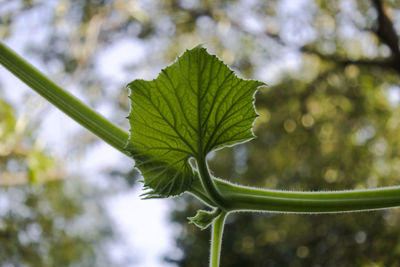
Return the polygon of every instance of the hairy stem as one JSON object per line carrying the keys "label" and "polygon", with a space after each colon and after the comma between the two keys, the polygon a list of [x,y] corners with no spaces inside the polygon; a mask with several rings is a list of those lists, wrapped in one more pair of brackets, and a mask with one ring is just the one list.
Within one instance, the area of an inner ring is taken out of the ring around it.
{"label": "hairy stem", "polygon": [[220,215],[215,219],[212,225],[211,249],[210,258],[210,267],[219,267],[221,248],[224,226],[225,219],[227,215],[227,212],[223,211],[222,211]]}
{"label": "hairy stem", "polygon": [[211,176],[207,165],[205,156],[203,157],[199,157],[197,160],[197,165],[200,177],[201,183],[205,191],[212,201],[217,204],[218,207],[224,210],[225,209],[229,209],[230,205],[230,202],[226,200],[219,190],[217,186],[215,184],[214,180]]}
{"label": "hairy stem", "polygon": [[[207,205],[210,207],[217,207],[218,205],[213,201],[212,201],[204,190],[201,189],[203,189],[201,185],[198,187],[194,187],[192,186],[191,190],[188,192],[193,195],[198,199],[202,201]],[[195,179],[195,181],[200,181],[197,179]]]}
{"label": "hairy stem", "polygon": [[93,133],[118,150],[125,154],[127,153],[124,148],[128,139],[128,134],[116,126],[72,95],[67,92],[54,83],[34,67],[27,62],[4,44],[0,42],[0,64],[2,65],[17,77],[43,97],[70,117]]}
{"label": "hairy stem", "polygon": [[[239,185],[235,185],[220,179],[214,179],[219,190],[231,204],[230,209],[232,211],[246,210],[251,211],[257,211],[305,213],[326,213],[345,212],[380,209],[400,206],[400,186],[371,189],[357,190],[329,191],[318,191],[314,192],[292,191],[270,190],[248,187]],[[196,188],[196,190],[201,190],[198,182],[194,182],[191,188]]]}

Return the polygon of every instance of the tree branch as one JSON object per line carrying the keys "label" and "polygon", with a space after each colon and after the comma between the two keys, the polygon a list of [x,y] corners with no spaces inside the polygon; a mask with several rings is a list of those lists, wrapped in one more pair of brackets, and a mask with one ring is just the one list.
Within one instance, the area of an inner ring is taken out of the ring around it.
{"label": "tree branch", "polygon": [[342,66],[346,66],[352,64],[360,66],[373,67],[383,68],[387,69],[391,69],[395,71],[400,74],[400,58],[399,37],[388,14],[388,10],[386,5],[383,0],[371,0],[376,8],[378,15],[377,24],[377,28],[374,30],[372,30],[378,37],[381,42],[385,44],[389,47],[392,54],[389,58],[362,59],[354,60],[339,56],[337,54],[331,55],[327,55],[320,52],[316,50],[306,47],[302,47],[300,50],[301,52],[306,53],[313,54],[319,57],[323,60],[330,61]]}
{"label": "tree branch", "polygon": [[400,53],[399,48],[399,39],[392,22],[388,14],[388,10],[386,5],[383,0],[372,0],[378,14],[378,24],[377,28],[375,32],[381,41],[387,45],[388,45],[393,55],[398,57]]}
{"label": "tree branch", "polygon": [[364,59],[355,60],[344,58],[335,54],[333,55],[327,55],[319,52],[319,51],[307,48],[308,47],[301,47],[301,52],[315,55],[321,58],[322,60],[331,61],[340,65],[345,66],[352,64],[364,66],[376,67],[385,68],[391,68],[398,72],[400,72],[400,71],[399,67],[394,64],[392,59],[370,59],[372,60]]}

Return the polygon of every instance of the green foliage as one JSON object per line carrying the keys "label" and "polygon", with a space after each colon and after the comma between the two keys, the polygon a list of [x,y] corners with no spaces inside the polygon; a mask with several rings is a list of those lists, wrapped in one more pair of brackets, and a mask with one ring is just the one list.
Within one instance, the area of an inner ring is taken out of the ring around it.
{"label": "green foliage", "polygon": [[249,140],[254,137],[252,130],[252,125],[257,115],[254,109],[253,100],[256,89],[264,83],[256,81],[240,79],[221,61],[215,56],[208,54],[204,48],[198,46],[190,50],[186,51],[176,62],[164,69],[156,79],[151,81],[136,80],[127,85],[131,90],[131,112],[129,116],[131,128],[131,134],[127,148],[136,162],[136,166],[142,173],[146,187],[152,189],[148,197],[166,197],[180,194],[190,187],[193,177],[193,170],[189,162],[190,158],[200,159],[206,157],[208,153],[214,150]]}
{"label": "green foliage", "polygon": [[[84,181],[83,177],[66,179],[66,175],[61,171],[61,164],[48,156],[45,150],[33,138],[35,130],[26,122],[26,118],[16,116],[13,106],[4,101],[0,100],[0,223],[0,266],[107,266],[119,266],[111,262],[108,253],[108,244],[112,242],[114,232],[101,199],[107,192]],[[115,182],[119,177],[114,177]]]}
{"label": "green foliage", "polygon": [[0,213],[0,266],[29,266],[34,267],[41,266],[45,267],[56,266],[113,266],[107,253],[107,243],[112,241],[113,231],[110,225],[109,219],[100,203],[100,197],[102,193],[80,179],[72,179],[68,181],[53,181],[40,185],[33,186],[28,184],[6,188],[0,187],[0,198],[2,202],[2,209]]}
{"label": "green foliage", "polygon": [[[14,110],[12,106],[0,99],[0,141],[0,184],[18,184],[30,182],[37,182],[56,179],[58,175],[55,166],[54,161],[44,150],[38,143],[33,142],[30,140],[31,130],[27,128],[26,118],[21,117],[17,119],[14,115]],[[11,168],[6,166],[15,166]]]}
{"label": "green foliage", "polygon": [[15,131],[16,120],[13,114],[13,109],[11,105],[0,99],[0,119],[1,117],[0,124],[0,139],[3,140],[11,139]]}

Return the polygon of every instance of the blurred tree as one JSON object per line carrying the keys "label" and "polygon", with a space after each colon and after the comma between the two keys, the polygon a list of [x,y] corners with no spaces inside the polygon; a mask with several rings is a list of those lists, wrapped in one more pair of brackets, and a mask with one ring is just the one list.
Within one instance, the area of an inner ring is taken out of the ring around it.
{"label": "blurred tree", "polygon": [[[109,246],[112,240],[113,233],[109,220],[105,215],[102,207],[93,195],[101,193],[87,184],[75,181],[51,181],[41,185],[21,185],[1,189],[0,237],[0,265],[5,266],[116,266],[110,259]],[[85,206],[81,205],[84,200]]]}
{"label": "blurred tree", "polygon": [[[134,41],[147,49],[132,52],[141,54],[139,59],[129,66],[130,80],[157,72],[161,66],[172,60],[185,49],[203,43],[229,65],[241,72],[243,76],[263,80],[270,84],[270,88],[258,92],[256,104],[260,116],[255,126],[257,139],[235,148],[222,150],[213,155],[210,164],[215,175],[236,182],[268,188],[310,190],[331,190],[382,186],[398,184],[400,156],[399,143],[400,66],[399,39],[400,12],[398,0],[344,1],[307,0],[299,1],[226,0],[218,1],[177,0],[159,1],[56,1],[52,4],[45,5],[38,2],[20,0],[1,11],[0,34],[11,37],[19,18],[30,12],[44,10],[47,15],[47,33],[44,41],[29,44],[30,50],[49,66],[56,67],[52,71],[59,79],[74,82],[95,107],[105,100],[112,105],[114,121],[127,125],[123,120],[128,108],[127,91],[110,91],[110,87],[121,88],[129,80],[114,82],[100,73],[95,64],[101,54],[124,40]],[[377,212],[350,214],[309,216],[305,215],[251,214],[241,213],[230,216],[226,230],[221,263],[225,266],[398,266],[400,259],[397,233],[399,229],[398,209]],[[209,233],[186,224],[186,218],[202,205],[189,197],[177,199],[171,219],[183,225],[176,241],[184,255],[166,256],[166,260],[184,266],[207,266]]]}
{"label": "blurred tree", "polygon": [[30,139],[30,129],[27,129],[27,118],[21,117],[17,119],[14,116],[14,111],[11,105],[0,99],[0,138],[2,141],[0,145],[0,185],[23,184],[31,182],[47,181],[57,179],[63,175],[56,170],[54,162],[44,151],[39,142],[32,143],[33,139]]}
{"label": "blurred tree", "polygon": [[[59,171],[55,163],[37,143],[33,143],[31,132],[26,126],[26,118],[15,118],[13,108],[1,99],[0,104],[0,137],[1,141],[0,154],[0,180],[2,187],[0,191],[0,266],[52,266],[59,264],[66,266],[85,262],[89,265],[99,262],[109,262],[108,257],[104,252],[107,240],[111,240],[112,232],[107,223],[108,219],[101,212],[101,206],[92,199],[86,202],[92,209],[84,208],[81,204],[82,199],[87,197],[88,192],[83,193],[84,188],[90,190],[90,186],[82,182],[69,184],[71,182],[56,181],[66,176],[63,172]],[[89,222],[88,218],[98,218],[98,221]],[[86,224],[78,225],[85,220]],[[72,190],[71,186],[76,187]]]}
{"label": "blurred tree", "polygon": [[[99,188],[80,179],[73,178],[65,179],[66,175],[61,168],[61,163],[49,157],[44,149],[33,140],[33,131],[26,122],[27,118],[15,118],[12,106],[0,100],[0,195],[0,266],[120,266],[111,260],[109,250],[115,234],[110,220],[106,214],[101,200],[115,191],[122,190],[117,186],[110,187],[106,190]],[[130,177],[132,181],[137,174],[114,173],[115,181],[119,176]]]}
{"label": "blurred tree", "polygon": [[[284,13],[290,12],[290,2],[281,10],[275,6],[272,12],[268,12],[268,5],[259,0],[258,5],[263,6],[255,23],[267,28],[265,35],[275,40],[283,49],[293,47],[301,52],[298,67],[287,71],[280,71],[268,90],[262,90],[257,94],[256,105],[260,116],[255,125],[257,139],[232,149],[225,149],[216,153],[210,161],[210,166],[216,176],[226,178],[231,181],[267,188],[302,190],[331,190],[385,186],[398,184],[400,151],[398,133],[400,88],[399,33],[395,31],[393,21],[399,21],[400,11],[393,2],[318,1],[309,5],[303,13],[297,13],[276,24],[276,31],[268,31],[267,17],[278,21]],[[236,214],[228,219],[221,262],[223,266],[397,266],[400,262],[397,233],[400,229],[397,208],[378,212],[334,215],[322,215]],[[167,256],[166,260],[176,262],[181,266],[206,266],[207,248],[209,240],[209,232],[201,232],[192,225],[184,225],[176,241],[183,251],[183,257],[175,259]],[[188,197],[187,202],[180,200],[185,209],[175,210],[172,220],[183,222],[189,211],[193,214],[198,207]],[[247,75],[247,71],[257,72],[256,63],[250,62],[250,67],[234,64]],[[240,27],[239,18],[227,23]],[[261,38],[255,35],[254,42]],[[229,12],[225,11],[225,16],[229,17]]]}

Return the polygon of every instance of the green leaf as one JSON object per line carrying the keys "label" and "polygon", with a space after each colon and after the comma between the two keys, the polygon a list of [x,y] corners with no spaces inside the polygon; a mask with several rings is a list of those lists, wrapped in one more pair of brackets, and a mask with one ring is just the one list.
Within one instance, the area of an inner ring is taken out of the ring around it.
{"label": "green leaf", "polygon": [[188,217],[189,223],[193,223],[194,224],[198,227],[203,230],[207,228],[208,226],[212,224],[213,220],[220,215],[221,211],[220,209],[215,209],[214,211],[210,211],[198,210],[195,216],[193,217]]}
{"label": "green leaf", "polygon": [[128,118],[131,126],[130,137],[126,148],[135,160],[136,166],[142,173],[146,187],[153,190],[147,194],[151,197],[166,197],[180,194],[190,187],[193,177],[193,170],[189,162],[190,158],[204,158],[210,151],[249,140],[253,138],[252,125],[257,115],[254,108],[254,96],[256,89],[264,83],[257,81],[240,79],[220,60],[216,56],[208,54],[205,48],[198,46],[187,51],[171,65],[161,71],[158,77],[151,81],[135,80],[128,85],[131,90],[131,112]]}

